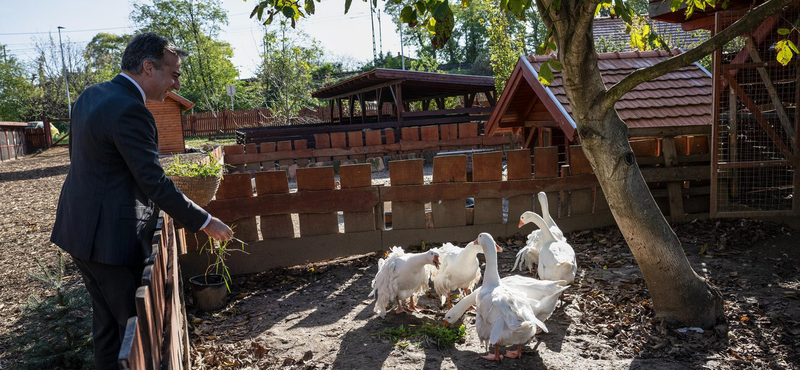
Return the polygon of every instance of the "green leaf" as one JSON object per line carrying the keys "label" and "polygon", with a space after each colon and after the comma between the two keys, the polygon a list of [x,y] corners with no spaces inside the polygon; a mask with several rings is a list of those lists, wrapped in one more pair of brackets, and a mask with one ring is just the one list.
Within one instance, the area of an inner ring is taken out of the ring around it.
{"label": "green leaf", "polygon": [[440,22],[444,21],[447,16],[448,12],[452,14],[447,1],[446,1],[439,3],[439,4],[434,10],[432,14],[435,19]]}
{"label": "green leaf", "polygon": [[315,7],[314,0],[305,0],[304,8],[306,12],[306,13],[310,15],[315,13]]}
{"label": "green leaf", "polygon": [[421,1],[417,1],[414,5],[418,14],[421,15],[425,14],[427,10],[427,6],[426,6],[425,2]]}
{"label": "green leaf", "polygon": [[464,8],[468,7],[470,3],[470,0],[461,0],[461,7]]}
{"label": "green leaf", "polygon": [[409,23],[413,21],[416,17],[416,13],[415,13],[414,9],[409,6],[405,6],[401,11],[400,18],[401,18],[401,22],[405,23]]}
{"label": "green leaf", "polygon": [[778,34],[781,35],[787,35],[791,33],[791,30],[784,28],[779,28],[777,31]]}
{"label": "green leaf", "polygon": [[293,8],[288,6],[284,6],[286,7],[283,7],[282,12],[285,17],[290,19],[294,19],[295,12]]}
{"label": "green leaf", "polygon": [[788,45],[791,49],[793,51],[800,54],[800,52],[794,43],[790,40],[786,40]]}
{"label": "green leaf", "polygon": [[352,3],[352,0],[345,0],[345,12],[343,13],[347,14],[349,11],[350,7]]}
{"label": "green leaf", "polygon": [[671,0],[670,3],[670,10],[673,11],[673,12],[679,10],[682,4],[683,4],[683,0]]}
{"label": "green leaf", "polygon": [[556,60],[550,60],[549,63],[552,69],[556,71],[561,71],[563,67],[561,62]]}
{"label": "green leaf", "polygon": [[539,72],[538,79],[540,83],[544,86],[549,86],[552,81],[553,81],[554,77],[553,73],[549,65],[549,60],[543,64]]}

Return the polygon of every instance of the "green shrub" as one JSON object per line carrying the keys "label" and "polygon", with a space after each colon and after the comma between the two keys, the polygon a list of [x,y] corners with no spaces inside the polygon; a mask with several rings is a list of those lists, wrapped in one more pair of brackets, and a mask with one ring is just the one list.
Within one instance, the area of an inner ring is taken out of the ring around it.
{"label": "green shrub", "polygon": [[217,160],[213,155],[209,154],[209,159],[208,163],[182,163],[180,159],[180,155],[175,155],[172,162],[168,167],[164,169],[166,175],[169,176],[196,177],[219,176],[224,165]]}
{"label": "green shrub", "polygon": [[373,335],[390,340],[394,344],[402,347],[406,347],[410,344],[428,345],[443,348],[453,346],[457,343],[464,343],[466,333],[464,324],[457,327],[453,326],[443,326],[431,322],[427,322],[420,325],[401,325],[395,328],[388,328],[381,332]]}

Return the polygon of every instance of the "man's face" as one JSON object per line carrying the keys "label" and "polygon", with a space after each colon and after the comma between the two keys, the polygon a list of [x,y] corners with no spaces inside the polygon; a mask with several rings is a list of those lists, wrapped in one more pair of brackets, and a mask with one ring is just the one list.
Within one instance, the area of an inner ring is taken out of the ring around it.
{"label": "man's face", "polygon": [[180,80],[179,82],[181,62],[180,58],[173,54],[169,53],[166,53],[160,70],[153,67],[150,71],[152,75],[152,88],[150,92],[152,95],[153,100],[160,102],[164,101],[169,91],[180,89]]}

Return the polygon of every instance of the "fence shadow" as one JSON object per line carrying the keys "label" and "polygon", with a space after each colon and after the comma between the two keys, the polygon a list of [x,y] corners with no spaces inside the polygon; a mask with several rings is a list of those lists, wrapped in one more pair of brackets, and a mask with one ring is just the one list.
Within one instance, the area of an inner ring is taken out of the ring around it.
{"label": "fence shadow", "polygon": [[70,164],[41,168],[11,172],[0,172],[0,183],[5,182],[32,180],[56,176],[65,175],[69,169]]}

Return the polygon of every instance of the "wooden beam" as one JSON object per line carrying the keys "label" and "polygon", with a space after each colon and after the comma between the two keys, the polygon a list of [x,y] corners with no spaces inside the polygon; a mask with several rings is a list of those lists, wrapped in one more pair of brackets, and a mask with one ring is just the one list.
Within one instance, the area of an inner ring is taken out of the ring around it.
{"label": "wooden beam", "polygon": [[666,127],[644,127],[628,128],[628,138],[653,137],[669,137],[693,135],[710,135],[712,130],[711,124],[707,125],[696,125],[688,126]]}
{"label": "wooden beam", "polygon": [[216,200],[211,201],[204,209],[224,221],[229,222],[248,217],[263,215],[276,215],[296,213],[319,214],[342,211],[358,212],[363,211],[371,211],[379,202],[377,186],[367,188],[354,188],[334,190],[307,191],[284,194],[266,194],[248,198]]}
{"label": "wooden beam", "polygon": [[329,97],[327,99],[332,99],[343,98],[362,93],[367,92],[373,91],[377,89],[380,89],[401,83],[405,80],[399,79],[398,80],[394,80],[376,85],[371,85],[371,86],[360,89]]}
{"label": "wooden beam", "polygon": [[701,29],[705,29],[709,30],[714,27],[715,18],[712,14],[712,16],[708,16],[700,18],[687,21],[681,23],[681,27],[683,31],[693,31]]}
{"label": "wooden beam", "polygon": [[[763,66],[756,68],[763,81],[769,96],[774,106],[780,122],[784,129],[788,134],[793,144],[796,146],[794,140],[795,133],[789,118],[784,109],[783,103],[777,94],[777,92],[767,71]],[[754,44],[752,37],[748,37],[745,41],[745,45],[749,53],[752,60],[757,63],[762,63],[759,53]]]}
{"label": "wooden beam", "polygon": [[768,122],[763,117],[758,109],[752,101],[738,84],[735,80],[735,78],[730,71],[728,73],[723,75],[728,82],[730,86],[734,89],[741,100],[745,104],[767,134],[779,148],[787,160],[794,160],[794,156],[792,152],[785,144],[778,134],[774,131]]}
{"label": "wooden beam", "polygon": [[395,104],[397,112],[398,122],[403,122],[403,114],[405,110],[402,95],[402,84],[397,84],[395,85],[391,85],[390,88],[391,90],[391,86],[394,86],[394,92]]}
{"label": "wooden beam", "polygon": [[[440,116],[450,114],[486,113],[491,113],[494,109],[485,107],[464,108],[441,110],[430,111],[426,109],[425,103],[423,102],[423,111],[415,112],[404,112],[402,116],[406,118],[413,117],[436,116]],[[428,103],[428,109],[429,107],[429,101]]]}

